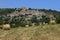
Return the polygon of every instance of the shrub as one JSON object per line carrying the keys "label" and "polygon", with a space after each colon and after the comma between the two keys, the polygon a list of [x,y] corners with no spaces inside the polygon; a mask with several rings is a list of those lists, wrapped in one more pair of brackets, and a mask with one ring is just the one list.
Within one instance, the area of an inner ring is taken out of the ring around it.
{"label": "shrub", "polygon": [[26,23],[25,21],[21,21],[20,24],[20,26],[25,27]]}
{"label": "shrub", "polygon": [[15,24],[10,24],[11,28],[15,28],[16,27]]}
{"label": "shrub", "polygon": [[56,19],[56,21],[59,25],[60,21],[60,16],[57,16]]}

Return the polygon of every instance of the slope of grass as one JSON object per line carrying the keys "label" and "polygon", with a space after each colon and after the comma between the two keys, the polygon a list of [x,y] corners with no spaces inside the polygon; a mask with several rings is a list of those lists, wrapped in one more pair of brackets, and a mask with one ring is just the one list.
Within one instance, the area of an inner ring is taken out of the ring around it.
{"label": "slope of grass", "polygon": [[38,26],[32,27],[34,26],[30,27],[25,27],[13,28],[10,30],[4,30],[0,29],[0,40],[60,40],[60,24],[55,24],[57,25],[44,25]]}

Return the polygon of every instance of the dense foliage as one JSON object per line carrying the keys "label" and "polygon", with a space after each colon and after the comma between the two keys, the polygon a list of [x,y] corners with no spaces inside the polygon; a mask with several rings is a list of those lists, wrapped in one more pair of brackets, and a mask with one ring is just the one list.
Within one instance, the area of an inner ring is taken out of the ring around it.
{"label": "dense foliage", "polygon": [[56,16],[56,21],[59,25],[60,21],[60,16]]}
{"label": "dense foliage", "polygon": [[1,8],[0,11],[0,15],[11,13],[14,11],[15,11],[16,8]]}

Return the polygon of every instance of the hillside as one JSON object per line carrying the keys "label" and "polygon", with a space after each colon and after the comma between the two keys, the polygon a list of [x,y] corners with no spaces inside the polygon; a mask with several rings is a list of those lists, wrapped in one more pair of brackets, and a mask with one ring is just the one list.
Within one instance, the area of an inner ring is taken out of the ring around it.
{"label": "hillside", "polygon": [[57,25],[45,25],[41,26],[43,25],[32,27],[23,27],[13,28],[10,30],[4,30],[0,29],[0,40],[60,40],[60,24],[55,24]]}
{"label": "hillside", "polygon": [[[9,14],[13,13],[15,10],[21,11],[22,8],[0,8],[0,15]],[[26,10],[32,10],[30,11],[34,10],[38,11],[36,10],[44,12],[47,14],[51,14],[57,16],[55,15],[60,15],[60,11],[58,11],[50,9],[46,10],[48,9],[35,9],[29,8]]]}

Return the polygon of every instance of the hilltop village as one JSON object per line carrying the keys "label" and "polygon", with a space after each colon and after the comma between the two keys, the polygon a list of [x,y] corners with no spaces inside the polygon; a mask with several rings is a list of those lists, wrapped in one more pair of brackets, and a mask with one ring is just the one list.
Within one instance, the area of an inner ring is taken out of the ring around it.
{"label": "hilltop village", "polygon": [[50,21],[53,21],[55,24],[55,19],[57,19],[53,16],[55,15],[45,13],[45,12],[37,10],[31,10],[31,8],[27,9],[29,8],[23,7],[19,9],[18,8],[13,12],[9,14],[3,15],[0,16],[0,22],[1,20],[0,24],[9,24],[13,25],[11,24],[16,25],[20,25],[22,26],[27,25],[31,25],[29,26],[34,25],[38,25],[45,24],[49,24]]}

